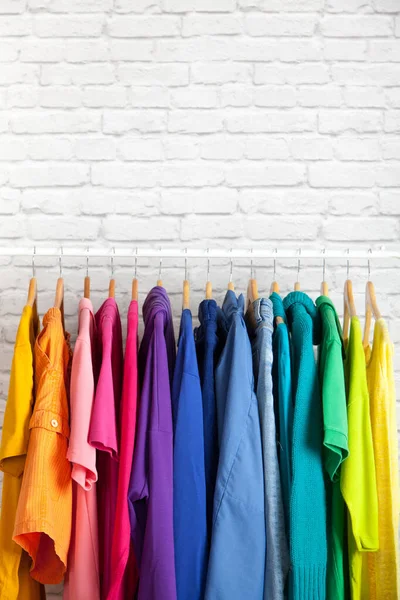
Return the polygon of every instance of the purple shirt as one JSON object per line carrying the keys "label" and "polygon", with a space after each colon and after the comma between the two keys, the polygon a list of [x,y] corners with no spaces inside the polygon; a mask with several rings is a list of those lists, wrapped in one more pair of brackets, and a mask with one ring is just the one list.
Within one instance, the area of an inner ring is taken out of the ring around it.
{"label": "purple shirt", "polygon": [[171,397],[170,388],[175,358],[175,343],[170,302],[165,289],[159,286],[150,291],[143,306],[145,329],[139,353],[139,369],[141,389],[133,463],[128,496],[132,539],[139,570],[138,600],[176,600],[176,592],[173,523],[173,435]]}
{"label": "purple shirt", "polygon": [[100,367],[94,401],[89,434],[89,443],[97,449],[97,459],[98,481],[97,487],[98,499],[99,548],[99,561],[101,596],[102,600],[106,598],[109,590],[111,579],[111,553],[117,496],[118,480],[118,448],[119,434],[118,429],[122,379],[123,357],[121,323],[117,305],[114,298],[108,298],[102,305],[95,315],[95,319],[97,327],[97,349]]}

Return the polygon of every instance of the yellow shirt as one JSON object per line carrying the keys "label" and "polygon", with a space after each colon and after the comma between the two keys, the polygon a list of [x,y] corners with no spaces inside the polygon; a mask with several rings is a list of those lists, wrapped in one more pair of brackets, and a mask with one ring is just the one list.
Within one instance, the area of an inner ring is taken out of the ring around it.
{"label": "yellow shirt", "polygon": [[33,408],[33,348],[39,329],[39,321],[36,311],[25,305],[20,321],[16,339],[12,364],[8,397],[4,419],[2,440],[0,450],[0,468],[4,473],[0,527],[0,600],[37,600],[44,597],[44,588],[29,576],[31,562],[29,556],[12,539],[15,518],[25,464],[29,435],[29,423]]}
{"label": "yellow shirt", "polygon": [[374,450],[379,512],[379,552],[366,555],[369,579],[370,595],[370,600],[396,600],[400,599],[398,534],[399,520],[399,488],[398,465],[398,448],[396,418],[396,402],[393,369],[393,349],[386,322],[381,318],[375,322],[372,352],[370,347],[366,348],[368,390],[369,388],[371,421]]}
{"label": "yellow shirt", "polygon": [[360,324],[357,317],[353,317],[351,321],[350,332],[345,361],[345,371],[348,423],[349,453],[347,460],[343,462],[341,469],[341,490],[348,509],[348,547],[350,588],[352,600],[368,600],[368,569],[364,568],[363,559],[363,553],[377,551],[379,546],[378,529],[378,502],[370,414],[365,358]]}

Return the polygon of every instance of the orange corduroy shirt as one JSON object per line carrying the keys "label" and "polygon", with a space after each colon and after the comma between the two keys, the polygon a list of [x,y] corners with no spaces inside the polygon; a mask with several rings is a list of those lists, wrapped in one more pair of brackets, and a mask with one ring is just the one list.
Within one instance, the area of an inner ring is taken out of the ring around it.
{"label": "orange corduroy shirt", "polygon": [[68,387],[71,354],[68,335],[64,331],[61,312],[58,308],[50,308],[44,317],[43,328],[36,341],[34,352],[35,368],[36,402],[29,426],[30,436],[24,476],[16,516],[13,540],[28,552],[32,559],[31,577],[42,583],[54,584],[62,581],[66,568],[71,533],[72,491],[71,468],[67,456],[69,433]]}

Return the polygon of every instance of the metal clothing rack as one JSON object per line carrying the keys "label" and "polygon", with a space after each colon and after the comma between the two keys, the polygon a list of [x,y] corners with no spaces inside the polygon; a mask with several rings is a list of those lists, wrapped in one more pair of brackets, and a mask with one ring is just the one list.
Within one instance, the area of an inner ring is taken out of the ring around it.
{"label": "metal clothing rack", "polygon": [[259,259],[313,259],[338,260],[363,259],[367,260],[376,258],[387,259],[400,259],[400,248],[396,250],[376,249],[369,248],[361,250],[351,248],[340,250],[322,248],[318,249],[305,249],[301,248],[281,249],[276,247],[268,248],[207,248],[165,247],[154,248],[144,247],[77,247],[69,246],[47,247],[34,246],[28,247],[13,247],[0,247],[0,256],[13,257],[20,256],[33,257],[80,257],[84,258],[101,257],[113,259],[120,258],[130,258],[137,259],[142,258],[225,259],[246,259],[250,260]]}

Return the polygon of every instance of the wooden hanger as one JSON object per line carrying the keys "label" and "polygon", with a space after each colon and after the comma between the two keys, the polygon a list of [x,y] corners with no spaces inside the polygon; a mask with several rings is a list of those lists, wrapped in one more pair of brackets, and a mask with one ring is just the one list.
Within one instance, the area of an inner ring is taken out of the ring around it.
{"label": "wooden hanger", "polygon": [[[84,298],[90,299],[90,286],[89,267],[89,257],[87,253],[86,260],[86,275],[84,279]],[[86,250],[89,251],[89,248]]]}
{"label": "wooden hanger", "polygon": [[[212,299],[212,284],[209,278],[210,268],[210,260],[208,257],[207,264],[207,279],[205,291],[205,298],[208,299]],[[209,249],[207,249],[207,252],[209,252]]]}
{"label": "wooden hanger", "polygon": [[137,269],[137,250],[136,248],[135,266],[135,270],[134,277],[132,281],[132,286],[131,299],[137,301],[138,301],[138,288]]}
{"label": "wooden hanger", "polygon": [[[185,262],[185,278],[183,282],[182,304],[182,308],[183,310],[191,308],[190,307],[190,285],[187,276],[187,257],[186,255]],[[187,247],[185,251],[187,254]]]}
{"label": "wooden hanger", "polygon": [[323,263],[323,280],[321,283],[321,289],[320,294],[324,296],[328,296],[329,294],[329,288],[327,283],[325,280],[325,272],[326,260],[324,256]]}
{"label": "wooden hanger", "polygon": [[247,292],[247,309],[251,309],[252,311],[252,306],[253,302],[259,298],[257,281],[253,276],[253,260],[251,260],[251,276],[248,283]]}
{"label": "wooden hanger", "polygon": [[115,250],[114,248],[112,249],[113,253],[110,258],[111,270],[111,275],[109,283],[109,290],[108,297],[111,298],[115,298],[115,289],[114,268],[114,260]]}
{"label": "wooden hanger", "polygon": [[246,315],[249,319],[251,324],[254,330],[256,328],[257,324],[255,320],[253,302],[259,298],[257,280],[253,278],[250,278],[247,289],[247,306]]}
{"label": "wooden hanger", "polygon": [[63,251],[61,246],[59,258],[59,268],[60,272],[59,277],[57,280],[55,297],[54,304],[54,308],[60,309],[63,328],[65,330],[64,315],[64,281],[62,273],[62,257]]}
{"label": "wooden hanger", "polygon": [[37,281],[35,277],[32,277],[29,282],[28,295],[26,304],[32,307],[33,308],[37,301]]}
{"label": "wooden hanger", "polygon": [[[276,280],[276,260],[274,257],[274,267],[273,276],[274,280],[271,285],[270,290],[270,294],[275,293],[279,295],[280,294],[280,290],[278,282]],[[281,316],[279,316],[275,317],[275,321],[277,325],[285,322],[284,321]],[[275,254],[277,251],[277,249],[275,249]]]}
{"label": "wooden hanger", "polygon": [[162,261],[162,257],[160,257],[159,266],[159,277],[157,281],[157,286],[163,287],[163,282],[161,278]]}
{"label": "wooden hanger", "polygon": [[344,286],[344,311],[343,334],[343,338],[346,339],[348,338],[349,328],[351,318],[356,317],[357,315],[356,307],[354,299],[352,283],[351,280],[347,279]]}
{"label": "wooden hanger", "polygon": [[[352,282],[349,278],[349,259],[347,259],[347,277],[344,286],[344,310],[343,333],[343,340],[348,338],[350,322],[351,318],[357,317],[356,307],[353,292]],[[346,253],[349,254],[349,248]]]}
{"label": "wooden hanger", "polygon": [[364,327],[363,344],[366,348],[369,344],[369,340],[372,318],[373,316],[375,320],[379,320],[381,317],[381,313],[378,306],[376,298],[375,289],[373,284],[369,279],[366,284],[365,297],[365,323]]}
{"label": "wooden hanger", "polygon": [[33,308],[37,308],[37,285],[36,274],[35,261],[36,247],[34,247],[32,258],[32,276],[29,283],[28,294],[27,300],[26,304]]}
{"label": "wooden hanger", "polygon": [[301,288],[300,287],[299,277],[300,273],[300,261],[301,249],[299,249],[298,254],[299,254],[297,272],[297,279],[294,285],[294,291],[300,291]]}
{"label": "wooden hanger", "polygon": [[[233,260],[231,256],[230,263],[230,276],[227,288],[229,290],[234,291],[234,285],[232,280],[233,272]],[[232,253],[232,248],[231,251]]]}

